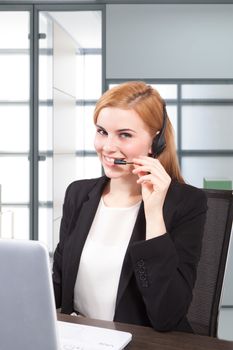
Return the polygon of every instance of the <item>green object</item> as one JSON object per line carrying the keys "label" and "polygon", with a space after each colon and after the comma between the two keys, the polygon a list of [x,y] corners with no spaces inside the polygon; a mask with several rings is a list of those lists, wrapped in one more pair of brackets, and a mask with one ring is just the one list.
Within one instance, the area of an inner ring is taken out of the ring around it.
{"label": "green object", "polygon": [[228,179],[220,178],[204,178],[203,181],[203,187],[206,189],[215,189],[228,190],[232,190],[232,180]]}

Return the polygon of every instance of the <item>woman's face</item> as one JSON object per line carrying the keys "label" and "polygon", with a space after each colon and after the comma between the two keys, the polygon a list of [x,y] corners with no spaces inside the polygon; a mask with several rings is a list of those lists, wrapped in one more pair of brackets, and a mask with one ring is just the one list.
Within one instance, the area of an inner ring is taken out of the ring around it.
{"label": "woman's face", "polygon": [[152,137],[149,132],[149,129],[145,123],[133,109],[128,110],[112,107],[106,107],[101,110],[98,117],[96,125],[96,134],[94,142],[94,145],[103,167],[106,175],[110,178],[116,178],[132,174],[132,165],[118,165],[114,164],[114,159],[123,159],[127,161],[132,161],[132,159],[141,155],[147,155],[151,151]]}

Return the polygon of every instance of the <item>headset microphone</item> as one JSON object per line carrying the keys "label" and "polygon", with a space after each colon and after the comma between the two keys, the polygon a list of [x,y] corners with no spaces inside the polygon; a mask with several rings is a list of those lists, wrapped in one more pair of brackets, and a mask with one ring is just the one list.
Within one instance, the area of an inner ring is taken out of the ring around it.
{"label": "headset microphone", "polygon": [[114,164],[120,165],[133,164],[135,164],[133,162],[129,162],[122,159],[114,159]]}

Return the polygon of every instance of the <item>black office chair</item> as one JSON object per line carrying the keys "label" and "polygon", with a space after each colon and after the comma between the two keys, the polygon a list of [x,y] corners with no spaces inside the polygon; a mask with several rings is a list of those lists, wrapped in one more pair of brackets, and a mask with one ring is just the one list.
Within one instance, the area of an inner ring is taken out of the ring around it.
{"label": "black office chair", "polygon": [[203,239],[202,251],[197,272],[197,278],[193,293],[193,299],[188,314],[189,321],[195,333],[205,335],[216,337],[217,331],[217,323],[220,299],[224,275],[229,244],[231,232],[233,216],[233,193],[229,190],[203,190],[206,192],[208,199],[208,210]]}

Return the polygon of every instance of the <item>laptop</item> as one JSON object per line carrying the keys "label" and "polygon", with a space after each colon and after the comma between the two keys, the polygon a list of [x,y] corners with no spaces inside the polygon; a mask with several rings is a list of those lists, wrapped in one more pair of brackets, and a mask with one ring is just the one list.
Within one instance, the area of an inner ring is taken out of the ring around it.
{"label": "laptop", "polygon": [[74,350],[103,350],[107,349],[116,350],[122,350],[131,341],[132,337],[131,333],[97,327],[69,323],[57,321],[57,318],[48,251],[46,247],[37,241],[32,241],[10,240],[0,239],[0,349],[3,350]]}

